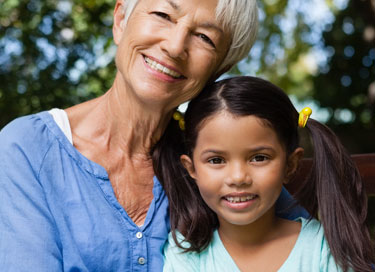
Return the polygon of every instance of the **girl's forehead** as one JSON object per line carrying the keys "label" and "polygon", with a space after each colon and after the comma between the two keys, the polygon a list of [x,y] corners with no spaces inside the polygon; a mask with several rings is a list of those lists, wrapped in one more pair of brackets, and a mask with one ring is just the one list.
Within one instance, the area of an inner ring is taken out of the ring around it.
{"label": "girl's forehead", "polygon": [[271,150],[276,154],[284,154],[285,150],[284,146],[279,139],[273,128],[265,124],[263,120],[253,115],[240,116],[236,116],[232,114],[225,113],[214,115],[203,124],[198,132],[196,143],[193,153],[195,158],[199,158],[199,157],[209,153],[209,151],[213,151],[225,154],[229,156],[246,155],[261,150]]}
{"label": "girl's forehead", "polygon": [[[254,115],[236,115],[231,113],[227,111],[222,111],[208,117],[202,121],[198,130],[198,136],[202,134],[215,136],[215,135],[225,135],[229,137],[236,136],[236,138],[240,138],[245,135],[249,136],[249,140],[257,136],[262,135],[269,135],[276,136],[276,133],[272,126],[265,120]],[[265,137],[266,140],[270,137]]]}

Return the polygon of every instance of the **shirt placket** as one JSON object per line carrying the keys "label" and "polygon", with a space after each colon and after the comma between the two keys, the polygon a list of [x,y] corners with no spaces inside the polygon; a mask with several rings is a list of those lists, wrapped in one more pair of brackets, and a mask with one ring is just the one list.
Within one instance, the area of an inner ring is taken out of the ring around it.
{"label": "shirt placket", "polygon": [[149,264],[148,256],[147,251],[148,253],[147,246],[147,238],[142,230],[139,229],[134,232],[132,232],[132,237],[131,239],[134,246],[133,249],[133,271],[148,271],[148,262]]}

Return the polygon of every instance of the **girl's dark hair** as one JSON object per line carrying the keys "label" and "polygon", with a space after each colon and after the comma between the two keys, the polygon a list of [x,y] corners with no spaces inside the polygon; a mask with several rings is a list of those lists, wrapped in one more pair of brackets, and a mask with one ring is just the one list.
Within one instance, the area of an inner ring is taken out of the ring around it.
{"label": "girl's dark hair", "polygon": [[[160,180],[169,199],[171,227],[172,234],[176,244],[186,251],[194,251],[199,252],[207,247],[212,238],[214,229],[218,226],[218,220],[215,213],[207,206],[201,197],[196,183],[189,175],[181,163],[179,158],[183,154],[187,154],[191,157],[196,144],[197,136],[201,126],[206,119],[222,111],[226,111],[236,116],[244,116],[253,115],[264,120],[274,129],[280,140],[285,145],[288,156],[299,146],[298,125],[298,113],[288,97],[279,87],[259,78],[242,76],[222,80],[206,87],[196,98],[191,101],[185,114],[185,132],[180,131],[177,121],[171,120],[164,134],[154,149],[153,156],[155,173]],[[299,181],[294,198],[309,212],[312,217],[319,218],[323,226],[326,238],[334,258],[344,271],[351,267],[354,271],[372,271],[370,264],[374,262],[374,251],[368,229],[366,225],[367,207],[367,197],[357,168],[335,134],[328,127],[310,118],[306,126],[311,135],[314,151],[312,168],[307,178]],[[190,244],[190,248],[185,248],[177,241],[175,231],[178,229]]]}

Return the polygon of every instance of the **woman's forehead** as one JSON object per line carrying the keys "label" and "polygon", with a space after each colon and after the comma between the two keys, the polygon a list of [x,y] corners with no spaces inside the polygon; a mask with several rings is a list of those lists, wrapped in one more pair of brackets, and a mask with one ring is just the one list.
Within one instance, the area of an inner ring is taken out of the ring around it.
{"label": "woman's forehead", "polygon": [[138,0],[137,6],[146,6],[152,8],[169,8],[177,13],[201,13],[211,19],[216,19],[216,9],[218,1],[216,0],[187,0],[189,1],[183,0]]}

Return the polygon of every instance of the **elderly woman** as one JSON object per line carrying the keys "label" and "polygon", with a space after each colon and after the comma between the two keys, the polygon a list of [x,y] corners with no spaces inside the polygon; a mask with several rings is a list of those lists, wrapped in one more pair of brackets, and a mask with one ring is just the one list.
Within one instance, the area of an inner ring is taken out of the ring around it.
{"label": "elderly woman", "polygon": [[0,271],[160,271],[163,265],[162,248],[169,230],[168,203],[160,183],[154,176],[151,154],[153,146],[157,143],[177,106],[195,96],[207,82],[214,80],[247,54],[254,40],[257,27],[256,0],[117,0],[114,12],[113,37],[118,48],[116,58],[117,73],[113,85],[103,96],[64,110],[56,109],[17,119],[4,128],[0,135]]}

